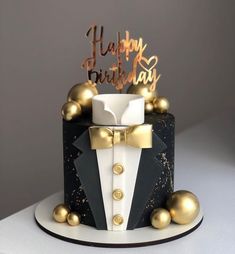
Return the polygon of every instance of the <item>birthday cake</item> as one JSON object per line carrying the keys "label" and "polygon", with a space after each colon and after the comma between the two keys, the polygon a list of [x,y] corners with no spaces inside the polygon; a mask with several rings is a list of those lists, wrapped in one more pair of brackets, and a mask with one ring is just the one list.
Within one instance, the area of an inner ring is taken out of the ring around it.
{"label": "birthday cake", "polygon": [[[184,224],[191,222],[197,216],[199,209],[199,204],[195,195],[188,191],[174,192],[174,155],[175,121],[174,116],[168,112],[170,104],[166,98],[158,95],[157,86],[160,76],[156,68],[158,61],[157,55],[149,58],[144,57],[146,45],[140,37],[138,40],[130,39],[130,35],[127,31],[123,40],[117,33],[117,42],[110,42],[104,46],[103,37],[103,27],[92,26],[87,33],[91,43],[91,56],[83,61],[82,66],[87,72],[88,80],[83,83],[79,83],[72,87],[68,94],[67,101],[62,107],[63,123],[64,177],[64,203],[54,208],[53,215],[56,222],[66,222],[71,226],[82,224],[93,227],[98,230],[123,231],[152,226],[158,229],[167,227],[172,220],[177,223]],[[108,71],[100,69],[96,70],[98,56],[104,56],[108,54],[116,58],[117,62],[112,64]],[[99,94],[99,88],[101,84],[112,84],[119,93],[107,94]],[[124,62],[130,62],[133,55],[131,72],[124,70]],[[185,208],[182,200],[191,204],[190,211]]]}

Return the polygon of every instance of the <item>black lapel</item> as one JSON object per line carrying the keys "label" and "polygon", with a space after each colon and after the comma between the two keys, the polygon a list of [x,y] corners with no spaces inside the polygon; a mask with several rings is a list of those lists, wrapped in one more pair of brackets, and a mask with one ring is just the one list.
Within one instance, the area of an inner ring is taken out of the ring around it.
{"label": "black lapel", "polygon": [[90,140],[88,130],[86,130],[73,144],[81,153],[77,156],[79,157],[74,160],[74,164],[81,182],[82,187],[85,193],[93,215],[97,229],[103,230],[107,230],[106,220],[103,202],[101,187],[99,174],[98,167],[96,152],[95,150],[91,150],[90,145]]}
{"label": "black lapel", "polygon": [[131,209],[129,217],[127,229],[130,230],[136,228],[137,225],[140,219],[146,204],[153,189],[157,181],[161,174],[162,166],[160,162],[156,158],[157,154],[158,154],[166,149],[166,146],[157,135],[153,131],[152,144],[152,149],[142,149],[142,150],[135,187],[132,203]]}

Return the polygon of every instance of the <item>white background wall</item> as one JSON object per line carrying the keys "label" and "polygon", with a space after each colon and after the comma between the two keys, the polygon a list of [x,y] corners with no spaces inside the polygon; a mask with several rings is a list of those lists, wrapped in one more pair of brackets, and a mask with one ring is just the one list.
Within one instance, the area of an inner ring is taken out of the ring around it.
{"label": "white background wall", "polygon": [[[86,79],[86,74],[80,67],[81,62],[89,52],[89,45],[87,40],[84,36],[89,26],[94,23],[105,26],[105,41],[114,40],[116,31],[124,32],[127,28],[134,37],[142,36],[149,46],[148,55],[155,54],[159,56],[159,69],[162,76],[159,82],[159,93],[169,98],[171,105],[171,112],[175,114],[177,121],[177,133],[194,124],[207,118],[211,115],[227,109],[234,103],[235,36],[234,27],[235,19],[234,12],[235,2],[227,0],[222,1],[210,0],[205,1],[193,0],[165,0],[125,1],[101,0],[97,1],[55,0],[0,0],[0,185],[0,196],[1,202],[0,219],[35,202],[52,193],[63,188],[62,131],[60,109],[65,100],[69,88],[76,83]],[[104,93],[104,88],[99,90]]]}

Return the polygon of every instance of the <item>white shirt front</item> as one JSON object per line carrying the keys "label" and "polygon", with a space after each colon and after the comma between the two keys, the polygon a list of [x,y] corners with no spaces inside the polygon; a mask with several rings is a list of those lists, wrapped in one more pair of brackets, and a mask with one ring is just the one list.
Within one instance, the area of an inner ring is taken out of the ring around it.
{"label": "white shirt front", "polygon": [[[123,144],[115,144],[112,148],[96,149],[103,201],[104,205],[106,220],[108,230],[126,230],[130,212],[140,158],[142,149],[133,147]],[[127,94],[104,94],[100,95],[94,96],[92,100],[93,116],[93,123],[99,125],[103,125],[115,130],[125,128],[129,125],[136,125],[144,123],[144,99],[142,96]],[[124,169],[123,173],[119,175],[114,175],[112,168],[115,163],[118,163],[122,165]],[[114,200],[112,194],[115,189],[121,189],[124,195],[121,200]],[[123,223],[120,225],[113,225],[113,216],[118,214],[123,217]]]}

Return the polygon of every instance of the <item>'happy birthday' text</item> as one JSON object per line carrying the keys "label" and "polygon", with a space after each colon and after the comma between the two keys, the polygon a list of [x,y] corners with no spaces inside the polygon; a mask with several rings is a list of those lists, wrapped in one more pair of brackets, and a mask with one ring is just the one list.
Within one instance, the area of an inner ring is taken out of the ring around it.
{"label": "'happy birthday' text", "polygon": [[[98,35],[97,29],[97,25],[90,27],[86,35],[86,36],[90,38],[91,48],[91,57],[85,59],[82,64],[82,67],[86,69],[88,74],[88,79],[98,84],[109,83],[113,84],[117,90],[122,90],[126,84],[131,84],[138,85],[139,83],[150,84],[150,89],[155,90],[158,81],[160,77],[155,67],[158,62],[158,56],[151,56],[150,58],[146,58],[143,54],[148,44],[144,44],[142,38],[136,39],[131,39],[128,31],[125,32],[125,38],[123,39],[120,38],[120,32],[117,33],[117,42],[110,41],[106,47],[104,45],[103,38],[104,30],[102,26]],[[105,56],[108,54],[110,54],[116,58],[116,62],[112,64],[109,70],[105,70],[99,69],[99,71],[95,70],[97,58],[98,53],[101,56]],[[124,55],[126,61],[129,61],[130,55],[132,53],[136,53],[132,63],[132,69],[128,72],[123,69],[123,63],[122,56]],[[139,66],[140,71],[136,70]]]}

